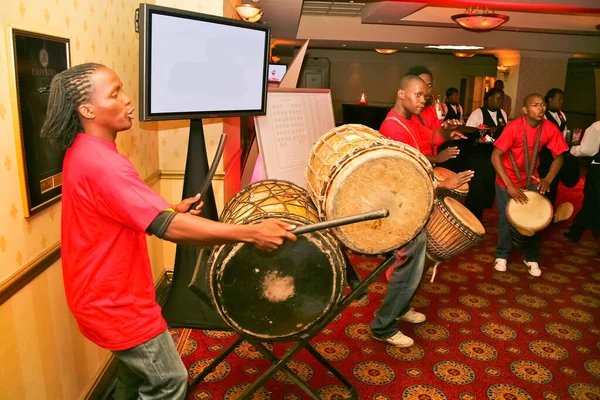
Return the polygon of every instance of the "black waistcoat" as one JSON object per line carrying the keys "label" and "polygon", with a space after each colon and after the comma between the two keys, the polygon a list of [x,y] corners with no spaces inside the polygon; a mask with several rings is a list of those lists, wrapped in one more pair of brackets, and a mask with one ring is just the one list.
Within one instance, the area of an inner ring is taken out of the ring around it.
{"label": "black waistcoat", "polygon": [[445,120],[461,120],[461,114],[459,106],[457,106],[457,111],[455,112],[451,104],[447,102],[446,101],[447,111],[446,115],[444,119]]}
{"label": "black waistcoat", "polygon": [[499,138],[503,130],[507,123],[500,109],[496,110],[497,116],[497,124],[493,119],[488,110],[484,107],[481,108],[483,119],[483,123],[489,127],[496,127],[496,131],[492,135],[494,139]]}

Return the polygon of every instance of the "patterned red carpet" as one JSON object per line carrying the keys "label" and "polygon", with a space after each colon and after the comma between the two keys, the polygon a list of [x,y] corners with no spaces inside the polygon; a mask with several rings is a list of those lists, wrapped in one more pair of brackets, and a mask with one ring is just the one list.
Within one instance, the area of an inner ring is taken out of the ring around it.
{"label": "patterned red carpet", "polygon": [[[487,238],[480,246],[440,266],[434,284],[425,279],[413,302],[414,307],[427,315],[427,322],[416,325],[401,323],[398,328],[415,339],[415,346],[401,350],[371,339],[368,325],[386,289],[385,277],[370,286],[368,299],[348,308],[312,341],[313,346],[356,386],[361,399],[417,399],[422,400],[456,399],[463,400],[486,399],[600,399],[600,270],[599,245],[588,233],[578,245],[572,245],[561,235],[569,223],[553,226],[544,232],[540,265],[544,274],[538,278],[531,277],[522,263],[520,250],[513,251],[506,273],[493,271],[497,216],[485,214]],[[210,382],[197,385],[192,399],[234,399],[270,365],[250,345],[238,349],[208,378]],[[236,338],[231,334],[208,331],[171,330],[175,340],[181,339],[182,356],[192,378],[198,375],[204,367]],[[347,390],[304,350],[288,365],[324,399],[346,399]],[[294,400],[309,398],[280,372],[255,394],[254,399]],[[360,273],[365,274],[379,263],[382,259],[352,256],[352,262]],[[580,207],[582,184],[568,193],[577,211]],[[275,345],[276,355],[281,355],[286,345]]]}

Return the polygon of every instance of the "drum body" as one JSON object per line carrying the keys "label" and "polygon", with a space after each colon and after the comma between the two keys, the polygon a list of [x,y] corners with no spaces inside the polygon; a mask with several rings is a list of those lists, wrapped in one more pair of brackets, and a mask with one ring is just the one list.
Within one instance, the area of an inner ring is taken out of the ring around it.
{"label": "drum body", "polygon": [[[296,242],[287,242],[272,252],[263,252],[248,244],[240,243],[215,247],[209,259],[209,270],[211,294],[218,312],[228,325],[236,330],[265,341],[283,341],[292,340],[318,323],[338,304],[342,296],[345,283],[345,264],[338,240],[326,230],[298,236]],[[290,182],[273,180],[266,180],[249,185],[232,198],[223,211],[221,221],[226,223],[253,224],[271,218],[277,218],[299,226],[318,222],[318,213],[305,190]]]}
{"label": "drum body", "polygon": [[307,190],[318,208],[322,219],[334,219],[384,208],[389,210],[389,217],[382,219],[347,225],[333,230],[338,239],[351,250],[364,254],[381,254],[401,247],[416,236],[424,227],[431,212],[434,196],[432,167],[428,160],[416,149],[402,143],[386,139],[376,131],[362,125],[343,125],[328,132],[318,140],[311,150],[306,171]]}
{"label": "drum body", "polygon": [[451,197],[446,197],[442,199],[436,199],[433,212],[426,228],[427,240],[427,254],[430,259],[437,262],[445,261],[473,246],[479,244],[484,238],[485,230],[480,221],[463,205],[455,199]]}
{"label": "drum body", "polygon": [[[436,188],[436,198],[442,199],[448,196],[453,198],[463,203],[467,196],[469,191],[469,187],[468,182],[456,189],[448,189]],[[440,167],[434,167],[433,172],[435,179],[438,183],[446,180],[452,176],[457,174],[456,173],[448,169]]]}
{"label": "drum body", "polygon": [[546,228],[552,220],[553,216],[553,209],[552,205],[548,199],[537,192],[526,190],[524,192],[529,200],[526,204],[521,204],[512,198],[508,200],[506,208],[506,214],[514,241],[518,244],[522,244],[537,232]]}

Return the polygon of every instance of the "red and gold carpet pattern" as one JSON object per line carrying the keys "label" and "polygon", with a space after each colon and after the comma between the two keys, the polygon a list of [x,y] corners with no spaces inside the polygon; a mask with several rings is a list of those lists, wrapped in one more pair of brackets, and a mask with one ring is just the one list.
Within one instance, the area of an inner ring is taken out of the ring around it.
{"label": "red and gold carpet pattern", "polygon": [[[496,242],[496,216],[486,213],[486,240],[479,246],[449,262],[440,265],[435,281],[424,280],[413,302],[413,307],[427,315],[427,322],[419,324],[399,323],[398,328],[415,339],[414,347],[399,349],[371,339],[369,325],[386,289],[385,277],[370,286],[368,299],[352,304],[312,341],[313,346],[357,387],[361,399],[385,400],[390,399],[430,400],[519,399],[576,399],[587,400],[600,399],[600,270],[599,245],[588,233],[578,245],[571,244],[561,235],[569,223],[553,226],[544,232],[540,265],[544,274],[538,278],[529,275],[522,261],[520,249],[513,252],[506,272],[496,272],[492,267]],[[199,384],[190,399],[234,399],[270,365],[253,347],[245,343],[226,359],[208,378],[208,382]],[[172,330],[173,337],[180,340],[181,353],[191,379],[195,377],[225,348],[236,339],[230,332]],[[288,365],[324,399],[347,399],[347,390],[310,355],[303,351]],[[254,399],[295,400],[309,397],[280,372],[255,394]],[[367,274],[383,259],[352,256],[352,262],[361,274]],[[275,344],[276,355],[281,355],[288,344]],[[576,198],[576,211],[582,199]]]}

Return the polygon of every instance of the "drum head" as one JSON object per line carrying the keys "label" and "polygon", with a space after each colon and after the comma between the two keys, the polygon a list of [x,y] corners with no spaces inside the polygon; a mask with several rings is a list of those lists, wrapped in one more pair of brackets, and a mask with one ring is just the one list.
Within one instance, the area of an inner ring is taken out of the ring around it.
{"label": "drum head", "polygon": [[[443,182],[449,178],[454,175],[456,175],[456,173],[448,169],[441,167],[434,167],[433,172],[435,177],[438,181]],[[465,183],[458,188],[453,190],[460,193],[465,193],[466,195],[469,191],[469,187],[468,183]]]}
{"label": "drum head", "polygon": [[233,328],[262,340],[275,341],[291,340],[317,323],[338,303],[341,297],[345,280],[345,271],[341,252],[335,247],[326,248],[331,244],[318,233],[298,236],[296,243],[288,242],[273,252],[263,252],[248,244],[223,245],[211,266],[210,279],[211,291],[219,314]]}
{"label": "drum head", "polygon": [[553,215],[553,210],[550,201],[540,194],[534,191],[523,191],[529,200],[526,204],[521,204],[512,198],[507,202],[506,212],[509,222],[516,227],[529,231],[537,232],[547,227],[551,222]]}
{"label": "drum head", "polygon": [[357,155],[341,167],[329,184],[324,207],[326,219],[334,219],[381,209],[389,209],[389,217],[382,219],[347,225],[334,230],[339,240],[352,250],[364,254],[381,254],[401,247],[416,236],[425,225],[433,207],[434,193],[432,180],[428,172],[418,160],[400,148],[381,147],[368,149]]}
{"label": "drum head", "polygon": [[467,228],[474,233],[482,237],[485,233],[485,229],[481,223],[465,206],[455,199],[450,197],[443,198],[443,200],[446,207],[451,214]]}

